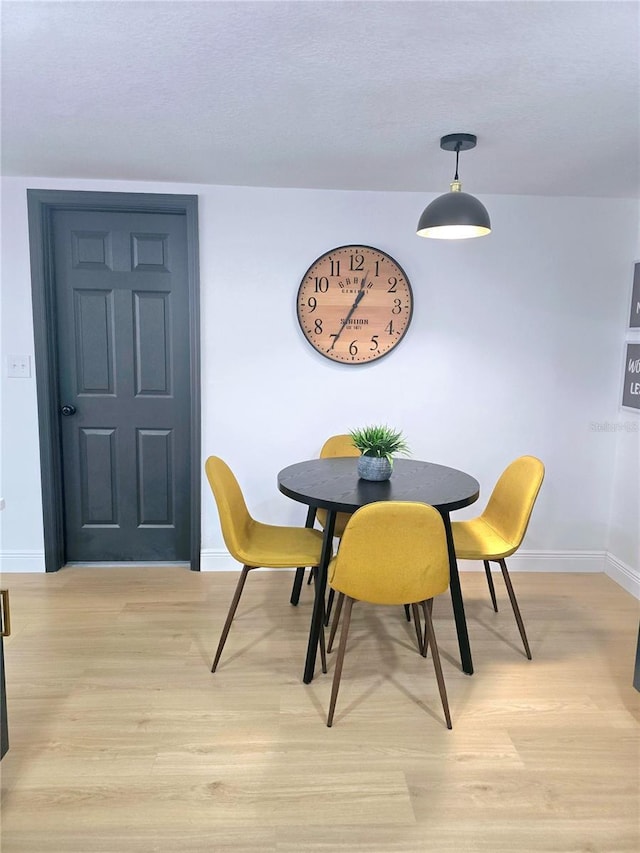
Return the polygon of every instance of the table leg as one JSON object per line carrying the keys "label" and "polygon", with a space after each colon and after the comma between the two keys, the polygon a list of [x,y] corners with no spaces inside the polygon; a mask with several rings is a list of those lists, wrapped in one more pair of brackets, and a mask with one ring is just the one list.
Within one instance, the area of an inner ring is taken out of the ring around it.
{"label": "table leg", "polygon": [[450,587],[455,621],[457,631],[462,668],[465,673],[470,675],[474,672],[472,660],[460,582],[454,545],[449,513],[445,511],[440,511],[445,527],[450,568]]}
{"label": "table leg", "polygon": [[[304,577],[306,567],[297,567],[291,595],[290,602],[292,605],[297,606]],[[308,510],[305,526],[307,528],[313,528],[316,515],[316,507],[310,506]]]}
{"label": "table leg", "polygon": [[328,510],[324,532],[321,559],[314,585],[315,593],[306,660],[303,678],[304,683],[310,683],[313,678],[318,644],[324,616],[325,595],[327,580],[327,570],[332,554],[334,529],[335,529],[336,512]]}

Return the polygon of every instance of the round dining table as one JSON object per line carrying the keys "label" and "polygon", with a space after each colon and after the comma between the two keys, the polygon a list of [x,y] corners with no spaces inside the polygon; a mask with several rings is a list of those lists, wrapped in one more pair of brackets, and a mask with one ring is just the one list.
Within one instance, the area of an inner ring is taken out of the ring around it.
{"label": "round dining table", "polygon": [[[395,459],[390,480],[374,482],[359,478],[357,471],[357,457],[311,459],[290,465],[279,472],[277,479],[279,490],[285,495],[308,506],[306,526],[313,527],[317,508],[327,510],[321,559],[315,582],[315,595],[303,679],[305,683],[310,683],[313,678],[318,645],[324,612],[324,603],[327,581],[327,568],[332,555],[336,512],[353,513],[362,506],[379,501],[415,501],[435,506],[443,519],[446,534],[450,567],[450,590],[463,672],[473,674],[473,666],[450,520],[450,512],[470,505],[479,498],[479,485],[477,480],[463,471],[434,463],[416,460]],[[304,566],[298,570],[291,603],[297,603]]]}

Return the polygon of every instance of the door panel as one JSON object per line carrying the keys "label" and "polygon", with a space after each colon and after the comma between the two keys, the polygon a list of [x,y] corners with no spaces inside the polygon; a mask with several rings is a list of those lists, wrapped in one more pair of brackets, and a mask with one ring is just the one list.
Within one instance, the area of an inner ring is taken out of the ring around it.
{"label": "door panel", "polygon": [[167,293],[134,293],[134,325],[135,347],[136,395],[155,394],[171,395],[171,351],[170,328],[170,305]]}
{"label": "door panel", "polygon": [[137,429],[138,486],[139,496],[138,514],[140,526],[172,525],[173,521],[173,499],[174,487],[172,482],[174,467],[172,456],[172,433],[168,430]]}
{"label": "door panel", "polygon": [[113,350],[114,328],[114,303],[112,291],[90,290],[79,290],[74,290],[74,312],[73,325],[75,333],[75,363],[77,371],[77,394],[114,394],[115,359]]}
{"label": "door panel", "polygon": [[59,398],[62,405],[75,407],[75,415],[60,417],[64,499],[66,561],[168,561],[189,559],[190,485],[190,398],[189,309],[185,217],[178,214],[54,210],[52,222],[58,349]]}
{"label": "door panel", "polygon": [[80,524],[87,529],[93,526],[117,526],[118,521],[116,489],[115,450],[115,429],[89,429],[80,427],[78,431],[78,448],[79,480],[81,492],[80,497]]}

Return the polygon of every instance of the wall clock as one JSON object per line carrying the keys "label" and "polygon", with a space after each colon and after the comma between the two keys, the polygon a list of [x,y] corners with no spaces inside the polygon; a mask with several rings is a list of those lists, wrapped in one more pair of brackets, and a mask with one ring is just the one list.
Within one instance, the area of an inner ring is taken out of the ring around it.
{"label": "wall clock", "polygon": [[413,297],[410,283],[403,269],[390,255],[376,248],[360,245],[346,245],[328,251],[313,262],[302,279],[297,296],[297,315],[304,337],[319,353],[336,362],[353,365],[372,362],[386,355],[401,341],[409,326],[413,308]]}

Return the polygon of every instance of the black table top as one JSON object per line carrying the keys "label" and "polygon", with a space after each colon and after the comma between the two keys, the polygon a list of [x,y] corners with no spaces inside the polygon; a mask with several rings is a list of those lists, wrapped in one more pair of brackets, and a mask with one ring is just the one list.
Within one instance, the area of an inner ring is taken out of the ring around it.
{"label": "black table top", "polygon": [[290,498],[309,505],[335,511],[351,513],[363,505],[382,500],[413,501],[432,505],[440,510],[449,511],[467,506],[475,502],[479,495],[479,482],[463,471],[433,463],[415,460],[395,459],[391,479],[377,483],[360,479],[357,473],[357,457],[314,459],[294,464],[281,470],[278,475],[278,487],[281,492]]}

